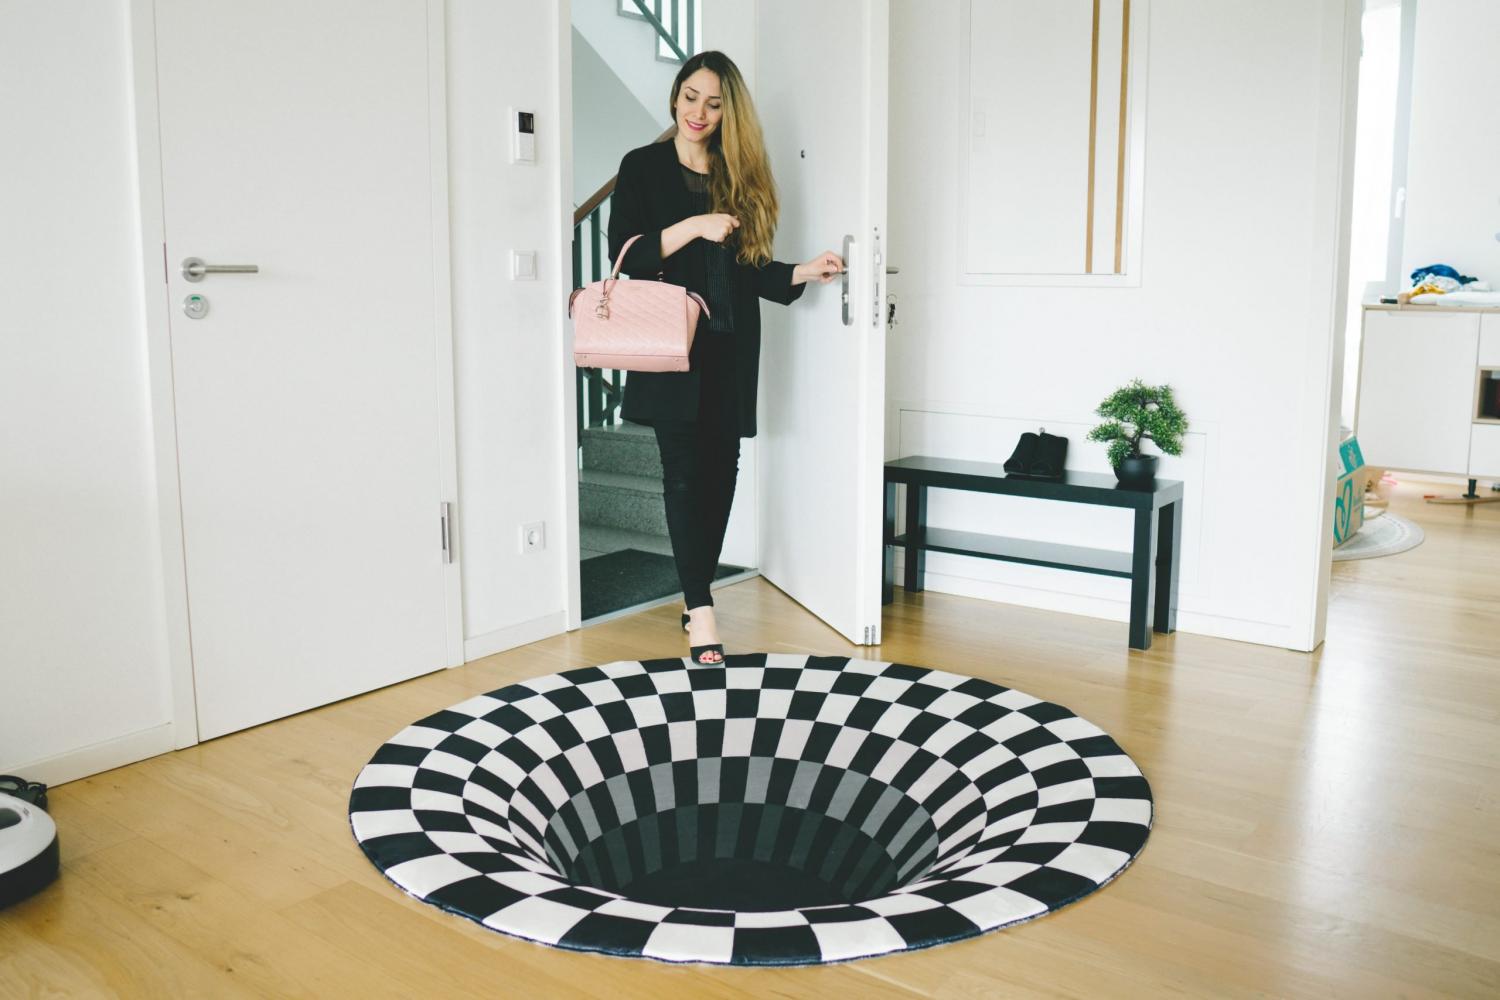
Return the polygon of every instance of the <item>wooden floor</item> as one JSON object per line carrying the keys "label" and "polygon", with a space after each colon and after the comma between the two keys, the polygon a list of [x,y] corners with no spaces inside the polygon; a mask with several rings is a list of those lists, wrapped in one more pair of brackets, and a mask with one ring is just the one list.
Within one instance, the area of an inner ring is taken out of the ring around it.
{"label": "wooden floor", "polygon": [[0,996],[719,997],[1265,996],[1340,997],[1500,996],[1500,504],[1471,508],[1423,504],[1419,483],[1398,489],[1392,508],[1424,526],[1426,543],[1400,556],[1336,564],[1326,645],[1313,656],[1178,633],[1143,653],[1126,650],[1125,625],[931,593],[896,596],[879,650],[852,647],[762,579],[715,593],[728,649],[846,654],[972,673],[1066,705],[1111,733],[1143,768],[1156,793],[1157,823],[1141,858],[1115,882],[1077,904],[1024,926],[925,951],[835,966],[773,970],[684,967],[565,952],[505,937],[411,899],[385,880],[354,845],[345,814],[351,780],[379,744],[416,717],[527,676],[623,658],[687,655],[674,606],[614,621],[53,789],[53,810],[63,832],[64,876],[45,893],[0,914]]}

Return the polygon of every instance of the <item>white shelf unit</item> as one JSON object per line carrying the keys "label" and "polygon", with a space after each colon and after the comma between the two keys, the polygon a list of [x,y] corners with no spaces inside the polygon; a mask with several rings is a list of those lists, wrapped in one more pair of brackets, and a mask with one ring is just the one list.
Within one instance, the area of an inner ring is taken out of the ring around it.
{"label": "white shelf unit", "polygon": [[1500,309],[1421,307],[1389,308],[1365,307],[1355,427],[1364,456],[1373,467],[1477,479],[1500,479],[1500,399],[1493,394],[1500,391]]}

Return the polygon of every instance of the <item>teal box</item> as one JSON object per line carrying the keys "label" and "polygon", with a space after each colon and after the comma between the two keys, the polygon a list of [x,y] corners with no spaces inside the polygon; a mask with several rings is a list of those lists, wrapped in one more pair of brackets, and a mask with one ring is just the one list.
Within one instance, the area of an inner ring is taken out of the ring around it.
{"label": "teal box", "polygon": [[1347,474],[1363,466],[1365,463],[1356,437],[1352,435],[1339,445],[1339,452],[1342,464],[1342,473]]}

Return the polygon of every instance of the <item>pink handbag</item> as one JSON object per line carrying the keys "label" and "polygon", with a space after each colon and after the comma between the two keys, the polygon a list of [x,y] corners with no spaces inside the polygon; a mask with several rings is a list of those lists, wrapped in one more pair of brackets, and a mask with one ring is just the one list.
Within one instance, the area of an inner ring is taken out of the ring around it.
{"label": "pink handbag", "polygon": [[631,237],[624,245],[609,277],[572,291],[567,309],[574,323],[574,356],[577,367],[656,372],[680,372],[689,370],[689,356],[700,314],[710,314],[703,298],[678,285],[656,280],[619,280],[619,275],[626,252],[640,236]]}

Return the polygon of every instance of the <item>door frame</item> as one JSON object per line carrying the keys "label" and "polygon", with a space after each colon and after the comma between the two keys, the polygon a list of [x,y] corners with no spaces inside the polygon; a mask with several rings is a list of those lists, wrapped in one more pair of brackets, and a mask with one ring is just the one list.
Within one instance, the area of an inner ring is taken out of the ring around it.
{"label": "door frame", "polygon": [[[166,246],[154,0],[129,0],[129,45],[141,262],[141,319],[145,332],[163,593],[172,702],[170,741],[177,750],[199,742],[192,657],[172,361]],[[446,76],[446,0],[425,0],[427,19],[430,172],[434,278],[433,314],[437,363],[437,405],[441,492],[454,507],[449,526],[454,560],[444,567],[445,666],[454,667],[464,663],[462,606],[461,541],[456,532],[458,491],[454,359],[451,289]],[[161,263],[162,284],[156,284],[157,260]]]}

